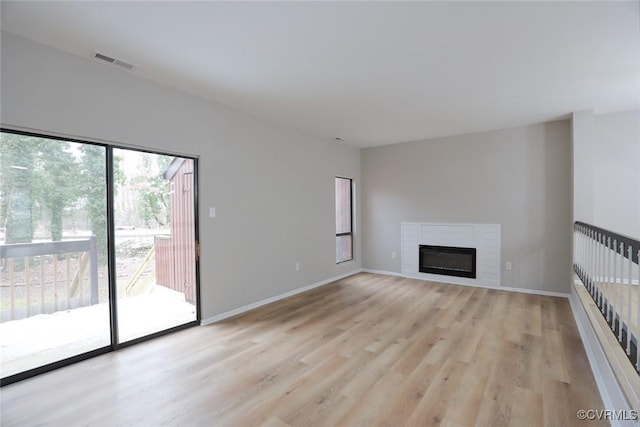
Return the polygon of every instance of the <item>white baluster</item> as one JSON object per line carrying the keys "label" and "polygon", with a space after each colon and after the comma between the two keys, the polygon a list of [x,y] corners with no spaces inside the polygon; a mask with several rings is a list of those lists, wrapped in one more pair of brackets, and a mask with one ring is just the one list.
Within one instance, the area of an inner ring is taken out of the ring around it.
{"label": "white baluster", "polygon": [[583,242],[583,247],[582,252],[583,250],[582,263],[582,269],[583,277],[586,281],[587,266],[588,252],[588,239],[587,230],[583,228],[583,236],[582,234]]}
{"label": "white baluster", "polygon": [[596,238],[595,245],[595,254],[594,273],[595,295],[595,300],[596,304],[600,309],[600,285],[599,281],[600,271],[600,240],[601,236],[600,233],[596,233],[595,240]]}
{"label": "white baluster", "polygon": [[611,324],[612,312],[613,308],[612,304],[613,300],[613,292],[614,288],[610,282],[610,252],[611,238],[607,237],[606,245],[605,260],[606,262],[604,272],[605,270],[605,280],[608,291],[607,292],[608,297],[607,300],[606,315],[607,323]]}
{"label": "white baluster", "polygon": [[589,262],[587,274],[588,279],[589,283],[589,290],[593,298],[594,293],[593,284],[593,269],[594,261],[593,263],[594,253],[594,246],[595,242],[594,237],[594,233],[591,229],[589,239]]}
{"label": "white baluster", "polygon": [[573,228],[573,253],[572,251],[573,258],[571,261],[571,269],[574,273],[578,273],[578,234],[576,231],[577,227],[574,223]]}
{"label": "white baluster", "polygon": [[628,259],[628,278],[627,285],[628,293],[628,310],[627,333],[627,342],[626,347],[627,355],[631,354],[630,340],[631,336],[632,314],[632,282],[631,278],[632,272],[632,247],[628,244],[627,249],[629,258]]}
{"label": "white baluster", "polygon": [[600,279],[599,283],[600,303],[601,313],[605,314],[606,289],[605,272],[605,245],[605,238],[604,234],[601,234],[599,249],[600,255]]}
{"label": "white baluster", "polygon": [[598,236],[597,232],[593,232],[593,240],[592,244],[593,246],[592,250],[593,250],[591,274],[592,278],[592,282],[594,291],[594,299],[597,303],[598,290],[597,285],[597,260],[598,262],[597,254],[598,256],[597,247],[597,242]]}
{"label": "white baluster", "polygon": [[582,235],[579,225],[577,228],[577,234],[578,246],[577,251],[578,265],[577,267],[579,276],[582,276]]}
{"label": "white baluster", "polygon": [[580,276],[580,234],[578,231],[578,226],[574,224],[573,231],[573,268],[576,273]]}
{"label": "white baluster", "polygon": [[581,275],[581,255],[582,243],[581,238],[580,227],[578,226],[577,225],[576,230],[577,247],[576,249],[577,267],[577,271],[578,275]]}
{"label": "white baluster", "polygon": [[593,253],[592,276],[592,281],[594,288],[594,297],[597,304],[598,290],[597,278],[598,268],[598,233],[594,231],[593,240]]}
{"label": "white baluster", "polygon": [[588,229],[585,239],[585,270],[584,274],[585,278],[585,283],[589,292],[591,291],[590,282],[590,278],[591,256],[591,233]]}
{"label": "white baluster", "polygon": [[611,246],[611,251],[610,255],[611,259],[611,271],[612,290],[613,294],[612,297],[614,308],[612,315],[612,330],[615,331],[615,326],[616,318],[620,319],[618,312],[620,308],[619,302],[618,291],[618,287],[616,281],[616,247],[617,243],[616,239],[614,239]]}
{"label": "white baluster", "polygon": [[594,300],[597,304],[597,245],[597,233],[594,231],[592,241],[592,257],[591,276],[592,280],[591,280],[593,288],[593,294]]}
{"label": "white baluster", "polygon": [[589,230],[585,230],[585,246],[584,251],[585,255],[584,262],[584,274],[585,284],[589,290],[589,278],[590,258],[590,245],[591,239],[590,241],[589,234],[590,234]]}
{"label": "white baluster", "polygon": [[582,275],[584,282],[585,286],[587,286],[587,279],[588,259],[588,247],[589,249],[588,242],[589,242],[587,232],[585,229],[583,236],[583,256]]}
{"label": "white baluster", "polygon": [[582,269],[583,277],[586,277],[587,260],[588,254],[588,241],[587,230],[583,228],[582,239],[583,242],[582,247]]}
{"label": "white baluster", "polygon": [[625,258],[620,255],[624,253],[623,251],[624,249],[624,244],[620,242],[619,251],[620,253],[616,252],[616,256],[620,261],[620,282],[619,289],[620,297],[619,334],[618,340],[622,343],[623,341],[622,333],[623,329],[624,305],[623,302],[624,302],[623,298],[624,290],[624,283],[623,260]]}
{"label": "white baluster", "polygon": [[[638,259],[637,270],[639,282],[638,285],[638,291],[636,299],[637,310],[636,329],[636,334],[640,334],[640,249],[637,253]],[[640,373],[640,343],[639,341],[640,337],[636,336],[636,368]]]}

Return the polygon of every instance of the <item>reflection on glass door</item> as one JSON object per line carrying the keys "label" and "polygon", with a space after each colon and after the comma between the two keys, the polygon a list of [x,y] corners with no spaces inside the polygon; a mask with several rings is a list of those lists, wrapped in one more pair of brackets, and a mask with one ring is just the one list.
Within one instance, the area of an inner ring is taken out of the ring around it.
{"label": "reflection on glass door", "polygon": [[117,283],[117,318],[119,343],[125,342],[177,326],[196,321],[196,263],[194,161],[190,159],[124,149],[114,149],[115,184],[114,205],[116,273]]}
{"label": "reflection on glass door", "polygon": [[3,132],[0,136],[0,346],[0,374],[4,378],[110,345],[110,327],[107,256],[106,147]]}

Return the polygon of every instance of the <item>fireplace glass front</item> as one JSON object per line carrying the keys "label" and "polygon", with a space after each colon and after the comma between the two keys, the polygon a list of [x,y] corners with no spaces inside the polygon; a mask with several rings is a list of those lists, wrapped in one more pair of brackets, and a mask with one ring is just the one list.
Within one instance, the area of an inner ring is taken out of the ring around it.
{"label": "fireplace glass front", "polygon": [[470,278],[476,278],[476,248],[470,248],[441,246],[419,245],[419,272]]}

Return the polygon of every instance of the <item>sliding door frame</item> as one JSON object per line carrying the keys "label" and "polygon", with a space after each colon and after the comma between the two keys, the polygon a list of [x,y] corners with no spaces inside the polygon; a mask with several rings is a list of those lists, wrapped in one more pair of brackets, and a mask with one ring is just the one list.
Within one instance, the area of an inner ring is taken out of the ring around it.
{"label": "sliding door frame", "polygon": [[[1,126],[0,132],[53,140],[99,146],[105,148],[106,177],[107,254],[108,290],[109,302],[110,344],[106,346],[23,371],[0,379],[0,387],[20,381],[101,355],[178,331],[199,325],[201,320],[199,227],[198,158],[193,156],[165,152],[108,142],[102,142],[50,134],[45,132],[26,130],[21,130],[7,126]],[[193,186],[194,190],[194,204],[195,270],[196,320],[121,343],[119,341],[118,328],[115,243],[114,179],[113,162],[113,149],[121,149],[159,155],[168,155],[188,159],[194,162]]]}

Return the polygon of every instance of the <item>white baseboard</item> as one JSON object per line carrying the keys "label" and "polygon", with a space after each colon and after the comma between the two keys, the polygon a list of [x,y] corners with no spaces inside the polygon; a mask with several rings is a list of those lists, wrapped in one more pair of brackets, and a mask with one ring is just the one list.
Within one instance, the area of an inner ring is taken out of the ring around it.
{"label": "white baseboard", "polygon": [[211,324],[246,312],[265,305],[314,289],[361,272],[363,269],[356,269],[344,274],[321,281],[272,297],[250,304],[201,320],[200,324],[203,326]]}
{"label": "white baseboard", "polygon": [[[547,296],[552,296],[565,298],[569,298],[569,293],[565,293],[532,289],[500,286],[501,287],[484,286],[480,284],[467,284],[448,282],[445,280],[440,280],[437,282],[463,286],[479,287],[489,289],[502,290],[506,291],[523,293]],[[394,276],[413,279],[427,281],[433,281],[424,278],[405,275],[400,273],[369,269],[362,269],[363,272],[386,275]]]}
{"label": "white baseboard", "polygon": [[546,296],[552,296],[556,297],[569,298],[570,294],[568,293],[540,290],[524,288],[506,287],[493,288],[503,290],[522,293],[539,295]]}
{"label": "white baseboard", "polygon": [[401,277],[406,277],[399,273],[386,271],[370,269],[362,269],[362,272],[376,274],[392,276]]}
{"label": "white baseboard", "polygon": [[[623,392],[608,362],[604,352],[584,309],[572,287],[569,300],[573,315],[589,361],[591,369],[606,410],[624,410],[629,411],[637,408],[631,408],[625,397]],[[612,426],[636,426],[638,425],[635,421],[610,420]]]}

